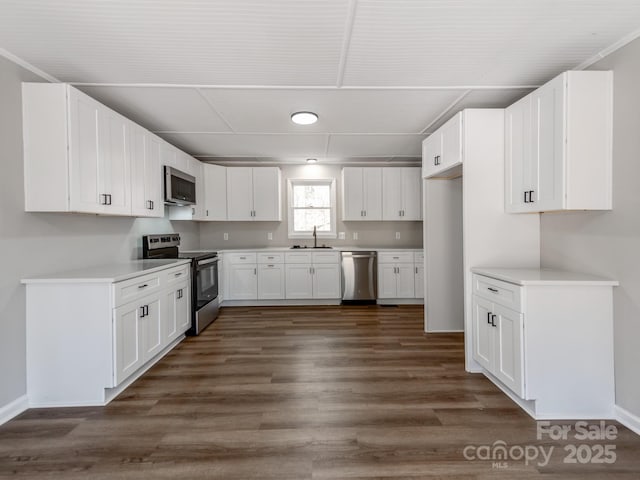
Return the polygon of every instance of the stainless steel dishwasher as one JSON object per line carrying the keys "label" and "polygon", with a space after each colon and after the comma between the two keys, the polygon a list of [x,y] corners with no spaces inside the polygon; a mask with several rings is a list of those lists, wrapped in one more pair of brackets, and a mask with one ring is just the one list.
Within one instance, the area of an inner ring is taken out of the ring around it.
{"label": "stainless steel dishwasher", "polygon": [[375,302],[377,297],[377,252],[373,251],[341,251],[342,277],[342,301]]}

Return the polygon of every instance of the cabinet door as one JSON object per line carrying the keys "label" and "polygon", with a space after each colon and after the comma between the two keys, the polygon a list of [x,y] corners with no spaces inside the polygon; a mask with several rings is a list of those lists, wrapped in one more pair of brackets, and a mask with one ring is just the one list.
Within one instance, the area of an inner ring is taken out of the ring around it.
{"label": "cabinet door", "polygon": [[281,176],[279,167],[255,167],[253,171],[253,219],[259,221],[282,221],[281,194]]}
{"label": "cabinet door", "polygon": [[494,320],[495,350],[493,374],[520,397],[524,397],[523,352],[523,317],[520,313],[495,305],[494,310],[495,317]]}
{"label": "cabinet door", "polygon": [[130,149],[129,147],[131,170],[131,193],[132,215],[143,217],[164,217],[164,210],[161,189],[162,178],[160,166],[160,146],[159,141],[153,139],[152,135],[143,129],[133,125],[130,134]]}
{"label": "cabinet door", "polygon": [[286,288],[286,299],[306,299],[313,298],[313,284],[310,264],[288,264],[285,266],[286,278],[285,282]]}
{"label": "cabinet door", "polygon": [[188,282],[185,282],[176,288],[176,320],[178,335],[182,334],[191,327],[192,318],[191,311],[191,292]]}
{"label": "cabinet door", "polygon": [[284,264],[263,264],[258,266],[258,299],[285,299],[285,279]]}
{"label": "cabinet door", "polygon": [[229,281],[228,296],[228,300],[253,300],[257,299],[257,264],[233,264],[229,266],[229,273],[228,277]]}
{"label": "cabinet door", "polygon": [[[410,221],[422,220],[422,179],[419,167],[401,167],[401,174],[402,214],[401,220]],[[383,190],[385,196],[384,201],[386,205],[386,195],[387,189]]]}
{"label": "cabinet door", "polygon": [[143,305],[144,311],[141,319],[142,323],[143,353],[143,363],[152,358],[164,348],[163,322],[161,304],[161,298],[157,296],[144,301]]}
{"label": "cabinet door", "polygon": [[171,145],[163,141],[160,148],[161,160],[161,166],[169,166],[174,168],[178,168],[177,156],[177,152],[175,148]]}
{"label": "cabinet door", "polygon": [[369,221],[382,220],[382,169],[378,167],[368,167],[363,169],[363,197],[364,201],[363,205],[364,213],[364,219]]}
{"label": "cabinet door", "polygon": [[196,183],[196,205],[192,205],[192,219],[194,220],[203,221],[208,219],[206,209],[206,192],[204,180],[204,170],[202,162],[192,159],[190,171],[189,173],[195,177]]}
{"label": "cabinet door", "polygon": [[[534,175],[538,175],[533,171],[532,158],[531,127],[531,94],[522,99],[505,109],[505,175],[506,179],[505,192],[505,210],[511,213],[531,211],[532,204],[528,202],[529,191],[533,190]],[[525,193],[528,198],[525,204]]]}
{"label": "cabinet door", "polygon": [[104,190],[100,173],[98,151],[98,112],[99,104],[89,97],[75,89],[69,88],[69,97],[70,147],[70,210],[77,212],[102,213],[106,207],[102,195],[107,194]]}
{"label": "cabinet door", "polygon": [[415,264],[414,268],[415,278],[415,298],[424,298],[425,294],[424,281],[424,264]]}
{"label": "cabinet door", "polygon": [[403,201],[402,180],[403,182],[402,168],[393,168],[382,168],[382,191],[384,200],[382,214],[382,220],[402,220]]}
{"label": "cabinet door", "polygon": [[378,298],[397,298],[397,282],[396,278],[397,264],[378,264]]}
{"label": "cabinet door", "polygon": [[227,206],[228,220],[233,221],[249,221],[253,220],[253,179],[252,168],[248,167],[231,167],[227,169]]}
{"label": "cabinet door", "polygon": [[441,127],[442,143],[442,153],[439,162],[438,170],[444,170],[456,165],[462,163],[462,113],[458,113],[451,119]]}
{"label": "cabinet door", "polygon": [[415,279],[414,264],[397,264],[396,283],[396,298],[415,298]]}
{"label": "cabinet door", "polygon": [[473,345],[472,347],[473,357],[480,365],[489,371],[493,370],[494,346],[494,328],[492,325],[492,303],[479,297],[474,294],[472,304]]}
{"label": "cabinet door", "polygon": [[178,307],[178,291],[172,288],[170,291],[165,293],[165,297],[164,314],[162,319],[163,325],[163,341],[164,345],[167,345],[180,335],[178,328],[178,319],[180,315]]}
{"label": "cabinet door", "polygon": [[136,371],[143,363],[142,335],[140,317],[142,311],[138,303],[130,303],[122,306],[114,310],[114,358],[115,362],[114,371],[114,382],[116,386]]}
{"label": "cabinet door", "polygon": [[422,174],[423,178],[428,178],[440,168],[438,165],[442,155],[442,136],[440,131],[437,131],[423,141],[422,150]]}
{"label": "cabinet door", "polygon": [[532,143],[533,149],[532,153],[533,161],[532,167],[537,174],[534,178],[531,190],[533,190],[531,202],[534,211],[541,211],[562,209],[564,205],[564,157],[563,153],[565,136],[564,121],[565,102],[564,97],[566,76],[561,75],[532,93]]}
{"label": "cabinet door", "polygon": [[227,220],[227,180],[226,167],[217,165],[207,164],[203,165],[204,174],[205,196],[205,215],[207,220],[214,221],[223,221]]}
{"label": "cabinet door", "polygon": [[343,221],[349,221],[364,220],[363,197],[363,179],[362,168],[356,167],[345,167],[342,171],[342,178],[343,184],[342,188],[343,194]]}
{"label": "cabinet door", "polygon": [[336,264],[315,264],[312,266],[313,278],[313,298],[330,299],[341,298],[340,271],[340,266]]}
{"label": "cabinet door", "polygon": [[131,195],[129,149],[129,135],[131,127],[131,122],[105,107],[100,107],[98,111],[98,142],[99,172],[102,182],[104,193],[108,195],[108,200],[104,212],[108,214],[125,215],[131,215]]}

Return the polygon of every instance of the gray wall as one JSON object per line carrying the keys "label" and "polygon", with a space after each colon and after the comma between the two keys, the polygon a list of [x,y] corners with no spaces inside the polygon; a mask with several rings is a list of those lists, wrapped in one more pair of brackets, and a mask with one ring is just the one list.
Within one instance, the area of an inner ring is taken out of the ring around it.
{"label": "gray wall", "polygon": [[637,377],[640,364],[640,111],[640,40],[636,40],[591,66],[595,70],[614,70],[613,193],[613,212],[582,212],[543,214],[541,220],[541,261],[543,266],[556,267],[605,275],[619,280],[621,286],[614,288],[614,315],[616,394],[616,403],[636,416],[640,416],[640,382]]}
{"label": "gray wall", "polygon": [[[345,232],[345,240],[319,239],[318,242],[333,246],[344,246],[421,248],[422,244],[422,222],[415,221],[381,222],[341,222],[342,196],[341,167],[337,165],[316,165],[289,165],[281,167],[283,180],[282,188],[283,222],[210,222],[200,223],[200,247],[218,249],[229,248],[290,246],[294,244],[311,245],[312,240],[288,239],[287,205],[287,178],[336,178],[337,215],[337,232]],[[266,235],[273,232],[273,240],[268,240]],[[358,232],[358,240],[353,240],[353,232]],[[229,240],[224,240],[224,232],[229,233]],[[395,239],[395,232],[400,232],[400,240]]]}
{"label": "gray wall", "polygon": [[189,222],[170,222],[164,219],[144,219],[105,217],[75,214],[25,213],[24,208],[22,152],[21,81],[41,81],[41,79],[0,56],[0,204],[0,263],[2,270],[0,277],[0,408],[26,393],[25,338],[25,289],[19,282],[22,277],[112,262],[122,262],[139,257],[140,236],[144,234],[179,231],[183,236],[185,248],[197,248],[199,244],[199,226]]}

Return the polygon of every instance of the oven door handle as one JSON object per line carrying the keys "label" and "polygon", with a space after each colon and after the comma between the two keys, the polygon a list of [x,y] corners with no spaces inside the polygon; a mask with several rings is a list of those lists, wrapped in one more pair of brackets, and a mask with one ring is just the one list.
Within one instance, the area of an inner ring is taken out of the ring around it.
{"label": "oven door handle", "polygon": [[206,266],[219,261],[219,258],[217,257],[215,258],[198,261],[196,265],[198,269],[201,267]]}

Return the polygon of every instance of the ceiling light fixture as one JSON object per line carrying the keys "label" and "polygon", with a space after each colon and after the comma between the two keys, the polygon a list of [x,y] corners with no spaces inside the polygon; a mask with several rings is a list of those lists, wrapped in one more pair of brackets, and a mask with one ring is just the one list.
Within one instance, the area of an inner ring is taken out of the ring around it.
{"label": "ceiling light fixture", "polygon": [[318,119],[318,115],[312,112],[306,111],[299,111],[291,114],[291,120],[295,123],[301,125],[310,125],[316,123]]}
{"label": "ceiling light fixture", "polygon": [[306,161],[309,164],[313,164],[318,162],[317,158],[307,158]]}

